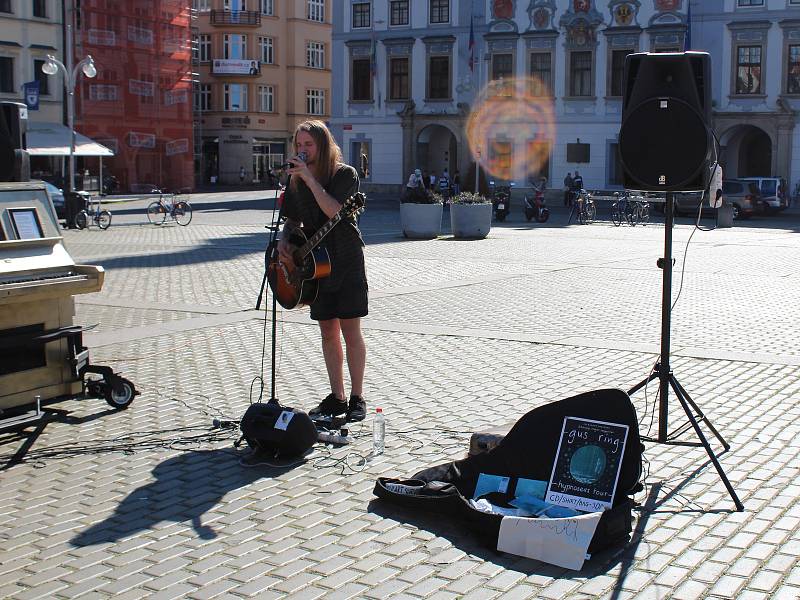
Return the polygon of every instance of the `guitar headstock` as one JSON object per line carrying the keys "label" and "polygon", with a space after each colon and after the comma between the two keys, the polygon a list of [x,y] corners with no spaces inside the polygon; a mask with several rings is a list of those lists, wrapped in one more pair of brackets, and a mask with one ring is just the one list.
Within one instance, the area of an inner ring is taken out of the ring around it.
{"label": "guitar headstock", "polygon": [[340,212],[341,212],[343,216],[354,216],[363,211],[365,204],[366,198],[365,194],[361,192],[357,192],[344,201]]}

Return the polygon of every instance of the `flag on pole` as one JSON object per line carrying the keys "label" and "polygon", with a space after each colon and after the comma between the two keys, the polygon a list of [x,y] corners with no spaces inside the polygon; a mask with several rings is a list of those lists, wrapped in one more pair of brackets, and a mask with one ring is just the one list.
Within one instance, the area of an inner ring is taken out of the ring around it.
{"label": "flag on pole", "polygon": [[469,52],[469,65],[470,71],[474,73],[475,62],[474,51],[475,43],[473,22],[474,18],[471,17],[470,29],[470,33],[468,46]]}
{"label": "flag on pole", "polygon": [[692,25],[691,20],[691,0],[687,0],[687,19],[685,40],[685,44],[684,51],[688,51],[692,49],[691,30]]}

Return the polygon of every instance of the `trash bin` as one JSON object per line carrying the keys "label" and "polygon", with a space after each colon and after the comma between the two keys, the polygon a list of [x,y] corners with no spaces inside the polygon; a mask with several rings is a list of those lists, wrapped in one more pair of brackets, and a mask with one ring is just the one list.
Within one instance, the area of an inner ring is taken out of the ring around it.
{"label": "trash bin", "polygon": [[729,204],[722,204],[724,205],[717,209],[717,228],[729,228],[733,226],[733,207]]}
{"label": "trash bin", "polygon": [[75,221],[75,217],[78,213],[86,208],[86,201],[83,195],[77,192],[64,192],[65,204],[66,222],[67,228],[74,229],[76,228]]}

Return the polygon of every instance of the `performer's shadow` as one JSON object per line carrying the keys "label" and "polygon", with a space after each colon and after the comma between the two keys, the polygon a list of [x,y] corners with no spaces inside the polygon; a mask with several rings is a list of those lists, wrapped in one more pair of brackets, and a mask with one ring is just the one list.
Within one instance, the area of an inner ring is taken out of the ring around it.
{"label": "performer's shadow", "polygon": [[246,486],[261,478],[278,476],[299,464],[296,460],[284,467],[269,467],[245,468],[239,465],[237,454],[229,450],[218,449],[209,451],[193,451],[165,460],[153,469],[154,481],[133,491],[116,507],[114,514],[73,537],[71,543],[76,546],[86,546],[108,542],[114,542],[141,531],[156,528],[161,522],[191,522],[195,532],[201,539],[213,539],[218,536],[212,525],[202,523],[202,516],[215,506],[230,491]]}

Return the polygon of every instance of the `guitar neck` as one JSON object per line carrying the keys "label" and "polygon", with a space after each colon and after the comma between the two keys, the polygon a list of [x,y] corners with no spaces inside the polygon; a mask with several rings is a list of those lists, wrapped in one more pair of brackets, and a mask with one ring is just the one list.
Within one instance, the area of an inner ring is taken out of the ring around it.
{"label": "guitar neck", "polygon": [[341,210],[329,220],[308,239],[295,253],[295,261],[299,263],[303,260],[342,219],[342,210]]}

